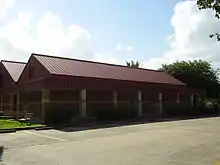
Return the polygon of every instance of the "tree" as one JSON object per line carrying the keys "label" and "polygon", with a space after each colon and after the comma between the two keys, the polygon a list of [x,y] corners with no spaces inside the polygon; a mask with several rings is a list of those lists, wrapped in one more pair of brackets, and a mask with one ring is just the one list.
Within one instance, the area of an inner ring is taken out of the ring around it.
{"label": "tree", "polygon": [[220,0],[197,0],[197,5],[200,10],[205,9],[211,9],[215,11],[215,16],[218,20],[220,17]]}
{"label": "tree", "polygon": [[139,68],[141,64],[139,61],[136,61],[136,62],[132,60],[133,61],[129,62],[127,60],[126,64],[128,67],[137,68]]}
{"label": "tree", "polygon": [[211,63],[206,61],[200,60],[195,60],[193,61],[178,61],[171,64],[163,64],[161,68],[159,70],[166,72],[181,81],[185,83],[188,87],[201,89],[205,89],[208,97],[212,97],[214,98],[218,96],[220,87],[219,78],[219,70],[212,67]]}
{"label": "tree", "polygon": [[[210,9],[214,10],[215,14],[215,17],[218,19],[220,19],[220,0],[197,0],[197,5],[200,10],[209,9]],[[215,34],[210,34],[209,37],[211,38],[216,37],[217,40],[220,41],[220,34],[218,33],[213,33]]]}

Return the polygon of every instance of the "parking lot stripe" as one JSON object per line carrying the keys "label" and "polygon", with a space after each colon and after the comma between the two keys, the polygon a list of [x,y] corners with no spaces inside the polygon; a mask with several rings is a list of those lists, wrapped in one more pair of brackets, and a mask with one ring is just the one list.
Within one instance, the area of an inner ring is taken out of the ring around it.
{"label": "parking lot stripe", "polygon": [[38,136],[52,139],[60,141],[68,141],[65,139],[59,138],[50,136],[48,135],[40,134],[35,132],[29,131],[23,131],[26,133]]}

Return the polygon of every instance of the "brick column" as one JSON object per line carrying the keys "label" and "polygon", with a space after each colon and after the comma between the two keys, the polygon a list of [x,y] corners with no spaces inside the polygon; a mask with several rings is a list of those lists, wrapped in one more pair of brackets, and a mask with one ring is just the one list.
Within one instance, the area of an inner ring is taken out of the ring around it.
{"label": "brick column", "polygon": [[138,116],[142,116],[143,107],[142,106],[142,92],[140,91],[138,91]]}
{"label": "brick column", "polygon": [[15,94],[17,95],[16,99],[17,97],[16,104],[16,119],[20,118],[19,117],[19,114],[18,114],[20,110],[20,97],[19,92]]}
{"label": "brick column", "polygon": [[191,104],[191,106],[194,106],[194,94],[191,94],[190,100]]}
{"label": "brick column", "polygon": [[180,103],[180,95],[181,94],[177,93],[176,103]]}
{"label": "brick column", "polygon": [[113,104],[114,108],[117,108],[117,99],[118,95],[117,97],[117,91],[114,90],[113,93]]}
{"label": "brick column", "polygon": [[45,116],[46,106],[45,105],[50,102],[50,91],[46,89],[43,89],[42,92],[42,121],[45,122]]}
{"label": "brick column", "polygon": [[14,111],[13,106],[13,104],[14,94],[12,93],[9,94],[10,100],[10,104],[9,102],[10,107],[10,111]]}
{"label": "brick column", "polygon": [[3,96],[1,92],[0,98],[1,106],[0,104],[1,108],[0,106],[2,112],[3,104]]}
{"label": "brick column", "polygon": [[86,89],[82,89],[81,92],[81,99],[80,97],[81,101],[81,115],[82,117],[86,117],[87,116],[86,109]]}
{"label": "brick column", "polygon": [[203,102],[202,101],[202,97],[201,94],[197,96],[199,97],[198,100],[199,98],[199,103]]}
{"label": "brick column", "polygon": [[159,95],[159,116],[161,116],[163,112],[163,100],[162,102],[163,98],[162,100],[163,95],[162,97],[162,92],[160,92]]}

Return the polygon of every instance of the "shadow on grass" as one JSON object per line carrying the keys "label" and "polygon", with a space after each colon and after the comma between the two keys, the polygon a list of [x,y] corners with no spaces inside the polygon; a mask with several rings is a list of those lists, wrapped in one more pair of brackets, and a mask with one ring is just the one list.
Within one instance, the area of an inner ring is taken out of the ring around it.
{"label": "shadow on grass", "polygon": [[100,122],[96,121],[90,122],[85,123],[76,125],[67,125],[57,126],[53,126],[53,129],[60,130],[58,131],[71,132],[82,131],[96,129],[100,129],[117,127],[133,125],[143,124],[161,122],[168,122],[186,120],[193,120],[205,118],[210,118],[219,117],[220,115],[220,114],[213,114],[211,115],[204,115],[189,117],[184,117],[166,118],[147,118],[145,117],[132,119],[120,121],[110,121]]}

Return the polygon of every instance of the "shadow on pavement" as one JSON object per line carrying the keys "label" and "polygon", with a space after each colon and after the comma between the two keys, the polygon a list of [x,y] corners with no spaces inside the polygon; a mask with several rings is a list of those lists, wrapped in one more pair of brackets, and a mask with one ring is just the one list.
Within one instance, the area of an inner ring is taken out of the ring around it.
{"label": "shadow on pavement", "polygon": [[95,121],[97,122],[91,122],[75,125],[56,126],[54,127],[53,128],[57,130],[67,132],[82,131],[96,129],[110,128],[124,126],[134,125],[151,123],[162,122],[168,122],[186,120],[194,120],[204,118],[210,118],[219,117],[220,115],[218,114],[214,114],[216,115],[205,115],[193,117],[189,117],[173,118],[144,118],[144,117],[136,119],[132,119],[121,121],[111,121],[101,122]]}
{"label": "shadow on pavement", "polygon": [[2,162],[2,159],[4,150],[4,146],[0,146],[0,162]]}

